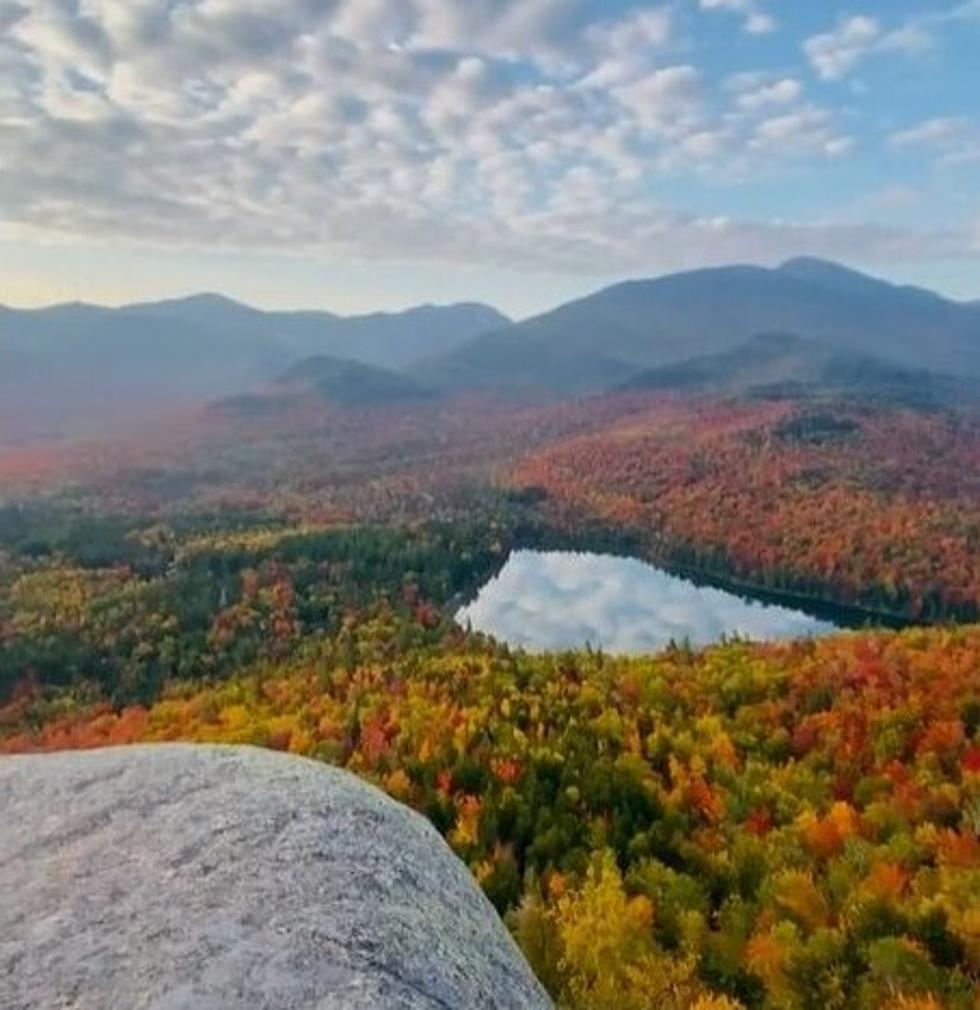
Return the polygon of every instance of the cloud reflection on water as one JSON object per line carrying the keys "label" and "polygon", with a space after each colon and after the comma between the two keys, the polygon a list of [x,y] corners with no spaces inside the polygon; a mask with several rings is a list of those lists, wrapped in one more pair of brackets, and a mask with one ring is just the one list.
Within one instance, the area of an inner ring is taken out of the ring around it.
{"label": "cloud reflection on water", "polygon": [[457,620],[506,642],[532,650],[549,650],[591,645],[612,653],[640,653],[656,651],[673,641],[689,640],[692,645],[704,645],[735,634],[754,639],[792,638],[828,634],[835,626],[788,608],[749,601],[719,589],[698,586],[639,560],[608,555],[520,550],[512,554],[498,576],[484,586],[475,600],[457,613]]}

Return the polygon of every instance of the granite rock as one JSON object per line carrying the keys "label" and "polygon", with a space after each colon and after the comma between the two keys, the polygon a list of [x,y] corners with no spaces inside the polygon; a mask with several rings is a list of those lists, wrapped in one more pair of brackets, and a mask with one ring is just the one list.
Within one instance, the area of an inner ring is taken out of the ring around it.
{"label": "granite rock", "polygon": [[350,774],[309,760],[246,747],[164,744],[0,758],[0,1005],[6,1010],[462,1010],[544,1010],[551,1005],[505,928],[464,867],[426,820]]}

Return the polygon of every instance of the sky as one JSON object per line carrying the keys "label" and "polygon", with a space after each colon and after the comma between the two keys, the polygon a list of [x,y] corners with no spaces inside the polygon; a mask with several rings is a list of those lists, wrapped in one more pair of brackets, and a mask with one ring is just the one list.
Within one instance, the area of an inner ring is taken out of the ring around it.
{"label": "sky", "polygon": [[117,303],[210,289],[268,307],[320,307],[348,313],[420,303],[485,300],[518,317],[621,279],[732,261],[773,264],[796,254],[823,255],[895,280],[923,284],[955,297],[980,299],[980,0],[676,0],[654,3],[623,0],[0,0],[0,302],[27,306],[69,300]]}

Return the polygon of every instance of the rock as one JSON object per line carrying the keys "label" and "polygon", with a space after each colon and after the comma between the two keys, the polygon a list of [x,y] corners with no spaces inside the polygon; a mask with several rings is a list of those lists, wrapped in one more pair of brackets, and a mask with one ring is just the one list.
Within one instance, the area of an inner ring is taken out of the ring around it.
{"label": "rock", "polygon": [[163,744],[0,759],[0,1005],[6,1010],[381,1010],[463,1010],[483,1008],[543,1010],[551,1005],[501,922],[466,870],[427,821],[350,774],[315,762],[252,748]]}

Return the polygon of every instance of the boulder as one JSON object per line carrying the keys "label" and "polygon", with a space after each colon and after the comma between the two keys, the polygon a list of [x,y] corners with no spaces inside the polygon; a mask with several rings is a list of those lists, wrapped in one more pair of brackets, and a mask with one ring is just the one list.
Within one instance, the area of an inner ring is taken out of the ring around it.
{"label": "boulder", "polygon": [[349,774],[316,762],[248,747],[164,744],[0,758],[0,1005],[6,1010],[412,1010],[543,1010],[551,1005],[510,936],[466,869],[425,819]]}

